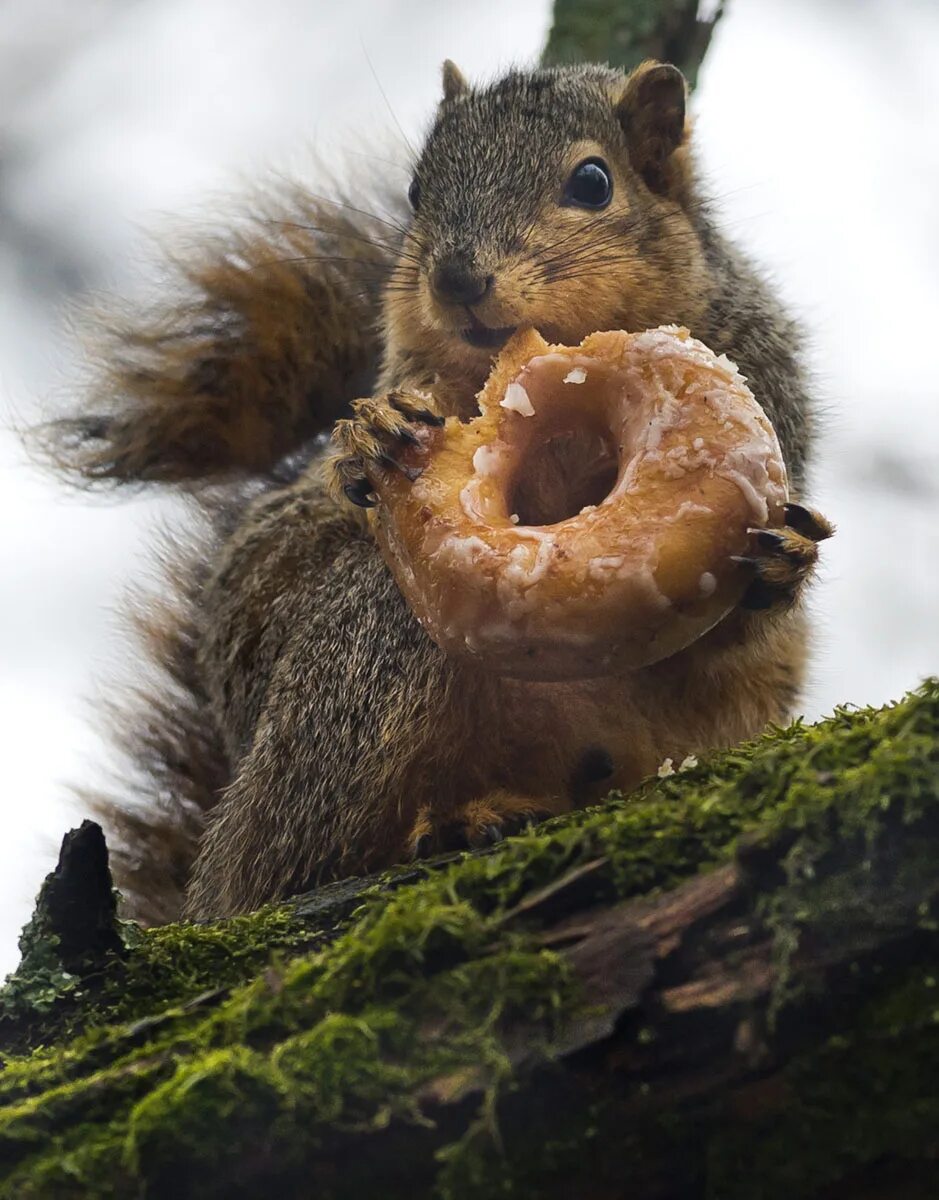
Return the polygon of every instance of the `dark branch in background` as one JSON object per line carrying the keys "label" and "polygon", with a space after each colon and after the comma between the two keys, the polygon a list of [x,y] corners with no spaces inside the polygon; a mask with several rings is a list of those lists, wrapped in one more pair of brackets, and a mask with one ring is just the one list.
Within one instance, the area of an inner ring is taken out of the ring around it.
{"label": "dark branch in background", "polygon": [[[606,62],[630,70],[649,57],[679,66],[693,88],[714,29],[723,12],[723,2],[706,7],[698,0],[555,0],[554,19],[542,60],[547,66],[584,61]],[[699,11],[708,11],[710,15],[700,18]]]}

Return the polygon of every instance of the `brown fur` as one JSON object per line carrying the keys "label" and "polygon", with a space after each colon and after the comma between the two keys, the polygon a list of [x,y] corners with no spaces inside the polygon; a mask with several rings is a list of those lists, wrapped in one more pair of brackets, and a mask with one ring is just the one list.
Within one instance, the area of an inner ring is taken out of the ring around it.
{"label": "brown fur", "polygon": [[402,240],[397,219],[361,215],[340,201],[320,200],[296,190],[275,203],[258,202],[256,213],[237,232],[198,251],[175,255],[176,279],[167,282],[170,300],[145,321],[101,319],[91,352],[99,367],[80,411],[42,427],[34,436],[42,452],[59,468],[87,482],[101,484],[143,481],[197,482],[266,471],[305,440],[328,428],[352,398],[371,388],[381,347],[378,299]]}
{"label": "brown fur", "polygon": [[168,588],[163,600],[142,596],[131,612],[134,630],[157,676],[110,700],[106,710],[123,759],[123,769],[114,782],[115,795],[83,793],[82,799],[109,829],[112,870],[122,890],[125,913],[154,925],[178,918],[205,818],[231,776],[232,766],[208,699],[197,653],[204,625],[199,600],[207,571],[196,538],[189,544],[168,538],[161,557]]}
{"label": "brown fur", "polygon": [[[255,270],[284,249],[283,234],[195,272],[199,296],[170,318],[166,342],[152,331],[124,336],[113,401],[56,427],[73,439],[65,458],[88,478],[200,480],[241,471],[265,476],[263,487],[222,489],[207,550],[180,586],[182,613],[154,627],[154,650],[178,683],[128,729],[152,784],[147,808],[107,809],[126,841],[120,883],[132,889],[134,914],[153,921],[173,914],[184,885],[189,916],[230,914],[337,875],[374,869],[429,850],[495,839],[532,817],[600,799],[610,787],[629,788],[663,761],[731,744],[790,714],[804,677],[807,633],[799,597],[828,525],[799,507],[781,538],[753,537],[748,603],[767,612],[739,611],[679,656],[627,676],[563,685],[500,680],[449,661],[425,636],[400,596],[359,512],[344,497],[368,504],[366,467],[392,468],[398,440],[439,412],[470,415],[493,354],[466,341],[467,309],[442,299],[429,280],[444,261],[492,277],[472,316],[487,329],[530,323],[552,341],[575,343],[592,330],[678,322],[738,362],[780,435],[796,493],[800,493],[811,436],[810,407],[799,363],[797,331],[747,262],[716,233],[694,184],[682,83],[675,70],[648,63],[628,78],[600,66],[511,74],[488,89],[471,90],[452,65],[445,69],[445,97],[416,167],[420,208],[399,239],[344,210],[339,232],[321,205],[296,223],[326,229],[301,235],[302,262]],[[600,212],[561,204],[566,177],[587,156],[603,156],[613,173],[614,199]],[[372,371],[378,382],[336,427],[333,455],[298,453],[302,440],[330,423],[353,395],[355,373]],[[360,299],[355,267],[326,260],[355,256],[358,227],[371,291]],[[190,880],[183,883],[205,813],[209,815]],[[382,290],[380,340],[368,332]]]}
{"label": "brown fur", "polygon": [[[189,891],[190,914],[231,914],[334,876],[374,870],[423,852],[480,842],[492,828],[515,827],[519,814],[545,814],[600,799],[610,787],[629,789],[664,760],[729,745],[788,715],[804,666],[804,619],[798,614],[735,616],[678,657],[627,676],[562,685],[497,679],[447,660],[427,639],[408,610],[363,525],[327,494],[314,471],[287,491],[258,501],[236,549],[230,542],[224,570],[209,582],[204,603],[213,616],[202,659],[215,710],[242,750],[242,767],[208,826]],[[573,788],[581,759],[591,746],[600,746],[612,757],[613,771],[592,787]],[[275,611],[268,590],[273,579],[278,589]]]}

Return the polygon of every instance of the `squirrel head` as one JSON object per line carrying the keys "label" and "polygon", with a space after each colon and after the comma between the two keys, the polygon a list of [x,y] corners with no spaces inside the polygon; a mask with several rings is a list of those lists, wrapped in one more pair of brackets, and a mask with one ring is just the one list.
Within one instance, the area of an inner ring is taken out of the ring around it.
{"label": "squirrel head", "polygon": [[550,341],[575,343],[594,330],[692,322],[706,302],[707,285],[702,248],[696,233],[683,76],[674,66],[648,61],[628,75],[604,66],[580,66],[511,73],[489,86],[473,89],[449,60],[443,68],[443,98],[415,167],[409,193],[413,219],[386,294],[386,324],[391,344],[477,378],[485,375],[492,355],[518,326],[533,326]]}

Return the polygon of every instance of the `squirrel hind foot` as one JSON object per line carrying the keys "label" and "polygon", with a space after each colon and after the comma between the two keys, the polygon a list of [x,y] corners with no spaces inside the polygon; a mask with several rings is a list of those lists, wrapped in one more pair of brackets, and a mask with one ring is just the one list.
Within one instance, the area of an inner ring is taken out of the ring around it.
{"label": "squirrel hind foot", "polygon": [[499,790],[468,802],[456,810],[438,811],[431,806],[423,806],[419,811],[407,840],[408,858],[417,859],[455,851],[484,849],[501,843],[505,838],[519,834],[536,824],[567,809],[569,805],[542,799],[520,796],[504,790]]}

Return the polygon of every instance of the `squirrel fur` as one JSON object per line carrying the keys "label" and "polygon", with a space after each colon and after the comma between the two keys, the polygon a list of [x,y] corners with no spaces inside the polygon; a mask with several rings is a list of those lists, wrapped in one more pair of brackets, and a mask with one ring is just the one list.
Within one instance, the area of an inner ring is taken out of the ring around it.
{"label": "squirrel fur", "polygon": [[[414,169],[412,207],[373,217],[359,196],[333,203],[297,190],[280,209],[181,265],[185,288],[161,313],[114,329],[103,342],[101,382],[76,411],[44,427],[43,442],[59,467],[91,483],[159,482],[185,490],[205,527],[193,547],[170,550],[171,600],[141,607],[138,620],[164,683],[118,716],[118,733],[136,767],[128,796],[94,801],[117,838],[116,874],[130,914],[148,922],[230,915],[325,881],[445,849],[488,844],[544,815],[599,801],[612,788],[629,789],[663,762],[729,745],[791,715],[806,673],[808,626],[801,598],[829,523],[795,502],[783,531],[754,531],[749,586],[742,606],[680,655],[623,676],[560,685],[501,679],[447,659],[418,626],[390,576],[364,521],[369,463],[390,464],[413,422],[470,416],[499,344],[519,325],[532,325],[551,341],[575,344],[594,330],[678,324],[737,363],[779,434],[795,500],[801,500],[812,437],[812,408],[800,359],[800,333],[747,259],[718,233],[695,181],[683,78],[674,67],[649,62],[629,74],[592,65],[512,72],[487,87],[474,88],[447,62],[442,102]],[[600,210],[564,203],[566,180],[587,158],[602,162],[612,181],[612,199]]]}

